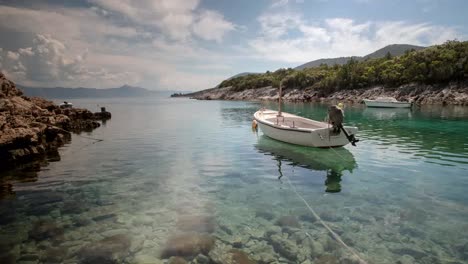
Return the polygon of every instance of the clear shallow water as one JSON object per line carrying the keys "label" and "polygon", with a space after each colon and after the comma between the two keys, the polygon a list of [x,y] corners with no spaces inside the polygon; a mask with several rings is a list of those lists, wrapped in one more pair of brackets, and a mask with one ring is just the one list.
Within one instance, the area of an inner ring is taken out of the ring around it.
{"label": "clear shallow water", "polygon": [[[119,262],[138,263],[156,263],[175,234],[208,232],[217,239],[215,250],[235,247],[261,263],[355,263],[350,252],[341,247],[312,216],[304,204],[291,189],[287,179],[296,187],[299,193],[335,232],[364,259],[370,263],[468,263],[468,135],[468,108],[433,108],[409,110],[368,109],[358,106],[346,108],[346,122],[360,128],[358,146],[333,149],[314,149],[295,146],[275,141],[251,130],[252,114],[262,106],[276,107],[268,103],[197,101],[184,99],[147,98],[141,99],[75,100],[73,104],[91,109],[104,104],[114,117],[100,128],[86,136],[106,139],[98,143],[74,135],[72,143],[61,149],[61,161],[52,163],[38,171],[19,171],[1,175],[2,190],[0,208],[0,262],[63,263],[103,263],[110,256]],[[285,111],[316,119],[324,119],[327,106],[318,104],[286,104]],[[204,263],[199,259],[195,263]]]}

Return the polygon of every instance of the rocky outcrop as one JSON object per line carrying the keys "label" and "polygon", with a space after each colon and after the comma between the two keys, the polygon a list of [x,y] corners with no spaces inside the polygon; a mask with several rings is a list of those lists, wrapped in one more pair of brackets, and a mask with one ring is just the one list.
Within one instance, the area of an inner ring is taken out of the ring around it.
{"label": "rocky outcrop", "polygon": [[[389,96],[394,97],[401,101],[411,101],[418,105],[468,105],[468,83],[454,83],[443,85],[432,85],[410,84],[392,88],[377,86],[364,89],[344,90],[328,94],[316,90],[310,89],[298,90],[300,89],[287,89],[283,91],[283,101],[308,102],[315,101],[320,102],[335,101],[339,100],[351,103],[361,103],[363,99],[374,99],[381,96]],[[261,88],[244,90],[245,91],[236,91],[229,87],[210,89],[184,95],[193,99],[206,100],[278,100],[278,89],[270,86]]]}
{"label": "rocky outcrop", "polygon": [[90,131],[100,126],[101,124],[95,120],[103,119],[104,114],[107,119],[111,114],[102,113],[94,114],[88,110],[84,109],[62,109],[57,105],[50,101],[40,98],[31,98],[24,96],[20,90],[16,88],[15,84],[6,78],[0,72],[0,170],[10,169],[16,166],[36,160],[40,160],[52,155],[59,159],[57,149],[71,139],[70,132]]}

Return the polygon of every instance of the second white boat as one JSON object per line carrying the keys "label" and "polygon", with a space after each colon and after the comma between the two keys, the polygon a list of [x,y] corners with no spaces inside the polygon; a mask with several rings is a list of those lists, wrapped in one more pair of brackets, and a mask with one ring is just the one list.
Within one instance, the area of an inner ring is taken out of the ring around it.
{"label": "second white boat", "polygon": [[343,146],[351,142],[353,144],[358,141],[354,137],[358,130],[357,127],[345,126],[340,130],[334,131],[333,127],[330,124],[305,118],[291,114],[283,112],[280,113],[277,111],[265,109],[261,109],[254,114],[254,119],[264,134],[271,138],[288,143],[299,145],[315,147],[336,147]]}
{"label": "second white boat", "polygon": [[409,108],[412,106],[411,102],[403,102],[399,101],[392,97],[378,97],[377,99],[373,100],[367,99],[363,99],[363,100],[367,107],[388,108]]}

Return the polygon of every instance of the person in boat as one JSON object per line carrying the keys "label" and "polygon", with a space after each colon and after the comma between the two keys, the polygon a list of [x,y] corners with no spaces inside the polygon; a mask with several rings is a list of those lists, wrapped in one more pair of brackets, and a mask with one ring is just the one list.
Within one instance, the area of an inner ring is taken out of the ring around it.
{"label": "person in boat", "polygon": [[355,138],[354,134],[348,134],[348,132],[344,129],[343,125],[344,115],[344,105],[341,103],[337,104],[339,105],[330,106],[328,110],[328,123],[332,125],[332,133],[340,134],[340,129],[344,133],[346,137],[353,146],[356,146],[356,143],[360,141],[359,140]]}
{"label": "person in boat", "polygon": [[344,113],[343,109],[344,107],[342,103],[338,103],[337,105],[330,106],[328,110],[328,123],[332,125],[332,129],[334,133],[339,133],[344,119]]}

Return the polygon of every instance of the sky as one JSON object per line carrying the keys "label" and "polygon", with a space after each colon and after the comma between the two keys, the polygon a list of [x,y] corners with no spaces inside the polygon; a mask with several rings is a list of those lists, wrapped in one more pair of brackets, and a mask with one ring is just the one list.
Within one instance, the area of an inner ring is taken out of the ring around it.
{"label": "sky", "polygon": [[294,67],[315,59],[345,56],[362,56],[390,44],[409,44],[425,46],[441,44],[448,40],[468,40],[468,0],[414,0],[410,1],[356,0],[181,0],[79,0],[72,1],[54,0],[18,0],[12,1],[0,0],[0,70],[9,78],[21,85],[43,87],[88,87],[101,88],[118,87],[124,84],[138,86],[153,90],[194,91],[214,87],[223,80],[241,72],[258,72],[273,71],[280,68]]}

